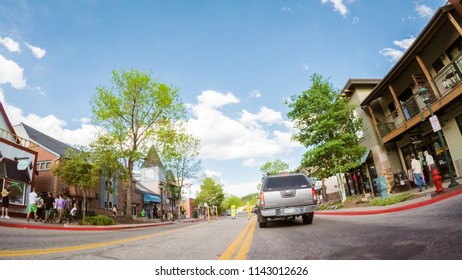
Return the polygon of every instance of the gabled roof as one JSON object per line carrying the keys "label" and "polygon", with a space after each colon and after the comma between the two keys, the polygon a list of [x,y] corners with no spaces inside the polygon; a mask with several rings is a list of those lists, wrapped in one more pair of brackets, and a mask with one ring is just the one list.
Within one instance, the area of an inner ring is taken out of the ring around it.
{"label": "gabled roof", "polygon": [[406,50],[399,60],[395,64],[382,80],[367,97],[361,102],[361,106],[365,106],[371,103],[375,99],[379,97],[381,93],[381,91],[388,87],[391,81],[403,71],[411,62],[415,60],[415,56],[420,52],[420,50],[426,46],[428,38],[434,35],[440,24],[449,18],[448,13],[454,9],[453,5],[446,4],[438,9],[426,25],[413,42]]}
{"label": "gabled roof", "polygon": [[145,168],[156,166],[163,168],[163,164],[162,163],[159,155],[154,146],[152,146],[149,150],[147,155],[143,162],[142,167]]}
{"label": "gabled roof", "polygon": [[62,142],[43,133],[23,123],[21,123],[21,124],[31,140],[44,147],[52,151],[60,156],[64,156],[66,152],[66,151],[69,147],[75,149],[73,150],[79,151],[69,145]]}
{"label": "gabled roof", "polygon": [[[1,102],[0,103],[0,113],[3,118],[6,125],[9,130],[9,132],[13,134],[14,135],[16,135],[15,131],[11,123]],[[19,139],[15,139],[18,144],[20,141]]]}

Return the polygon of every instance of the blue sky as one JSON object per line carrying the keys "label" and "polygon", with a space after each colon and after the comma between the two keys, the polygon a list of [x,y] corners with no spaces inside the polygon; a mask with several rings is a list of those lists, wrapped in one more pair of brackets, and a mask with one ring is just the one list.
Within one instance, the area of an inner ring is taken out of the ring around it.
{"label": "blue sky", "polygon": [[[202,140],[201,156],[205,173],[219,179],[227,193],[242,196],[256,191],[260,176],[259,168],[265,161],[279,159],[288,163],[291,168],[296,168],[305,149],[289,139],[294,130],[286,115],[288,110],[283,100],[308,89],[310,76],[314,73],[321,74],[340,90],[350,78],[382,78],[419,33],[437,9],[447,2],[442,0],[397,0],[381,1],[363,0],[257,1],[247,0],[183,1],[129,0],[43,1],[0,0],[0,98],[13,125],[23,122],[66,143],[83,145],[88,143],[95,129],[89,121],[91,117],[90,102],[97,86],[109,86],[112,70],[133,69],[148,71],[161,82],[177,87],[189,111],[189,129]],[[193,185],[192,193],[199,187]]]}

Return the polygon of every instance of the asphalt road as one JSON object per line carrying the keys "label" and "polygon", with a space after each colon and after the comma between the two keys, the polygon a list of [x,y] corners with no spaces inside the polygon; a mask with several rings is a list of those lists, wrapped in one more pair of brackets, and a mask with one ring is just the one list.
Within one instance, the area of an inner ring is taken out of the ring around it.
{"label": "asphalt road", "polygon": [[462,259],[462,196],[460,195],[431,205],[410,210],[385,214],[358,216],[333,216],[315,215],[313,225],[303,225],[300,217],[293,221],[274,221],[269,223],[267,228],[258,228],[254,217],[250,220],[244,215],[240,215],[235,219],[224,217],[210,222],[182,223],[158,227],[112,231],[62,231],[13,228],[0,228],[0,259],[87,260],[213,260],[222,259],[277,260],[312,260],[375,259],[381,260],[394,259],[414,259],[418,260],[433,259]]}
{"label": "asphalt road", "polygon": [[453,259],[462,260],[462,197],[461,195],[427,206],[404,211],[385,214],[358,216],[316,216],[312,225],[304,225],[298,219],[294,222],[279,221],[271,223],[268,228],[256,229],[255,236],[247,258],[256,260],[267,259],[306,259],[337,260],[342,259],[365,260],[373,259],[384,260],[412,260],[439,259],[444,260]]}

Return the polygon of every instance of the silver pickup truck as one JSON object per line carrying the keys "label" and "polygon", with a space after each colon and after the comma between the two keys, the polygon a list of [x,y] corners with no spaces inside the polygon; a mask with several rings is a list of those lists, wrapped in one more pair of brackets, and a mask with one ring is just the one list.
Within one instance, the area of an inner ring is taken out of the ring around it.
{"label": "silver pickup truck", "polygon": [[268,219],[275,219],[279,218],[290,219],[294,219],[301,215],[304,224],[311,224],[314,216],[314,212],[317,208],[317,201],[316,190],[308,177],[302,173],[282,173],[284,174],[268,175],[263,179],[258,204],[258,217],[259,227],[262,228],[267,226]]}

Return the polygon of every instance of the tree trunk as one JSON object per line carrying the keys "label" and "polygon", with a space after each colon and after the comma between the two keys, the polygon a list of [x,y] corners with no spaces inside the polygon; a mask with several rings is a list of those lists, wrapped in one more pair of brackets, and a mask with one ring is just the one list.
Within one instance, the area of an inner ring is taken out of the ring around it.
{"label": "tree trunk", "polygon": [[83,208],[82,210],[83,220],[85,220],[86,214],[86,191],[85,189],[81,190],[83,191],[83,203],[82,208]]}
{"label": "tree trunk", "polygon": [[341,198],[341,202],[344,202],[346,199],[345,187],[341,176],[343,175],[338,173],[336,175],[340,190]]}
{"label": "tree trunk", "polygon": [[322,178],[322,184],[323,200],[326,202],[328,202],[329,198],[328,200],[327,191],[327,186],[325,184],[325,178]]}
{"label": "tree trunk", "polygon": [[126,203],[125,207],[126,211],[126,217],[130,219],[132,218],[131,208],[132,200],[132,190],[133,170],[133,160],[131,159],[129,159],[128,164],[129,180],[126,195]]}

